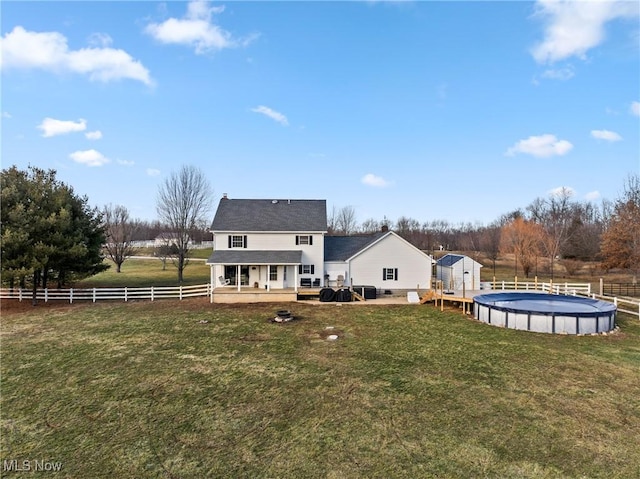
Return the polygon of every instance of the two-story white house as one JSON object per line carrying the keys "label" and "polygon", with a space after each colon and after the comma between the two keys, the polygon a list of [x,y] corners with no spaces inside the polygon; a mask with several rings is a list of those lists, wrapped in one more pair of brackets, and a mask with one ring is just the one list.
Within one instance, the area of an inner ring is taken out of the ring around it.
{"label": "two-story white house", "polygon": [[429,289],[431,282],[432,259],[392,231],[383,231],[370,235],[346,236],[327,236],[326,200],[272,199],[230,199],[225,194],[220,201],[211,228],[214,240],[214,251],[207,261],[211,269],[211,281],[215,288],[261,291],[290,290],[294,293],[301,288],[337,287],[358,285],[375,287],[381,290]]}
{"label": "two-story white house", "polygon": [[294,200],[230,199],[225,195],[220,202],[211,227],[214,240],[214,251],[207,262],[211,267],[212,284],[221,285],[251,286],[268,290],[273,289],[298,288],[301,284],[320,287],[324,264],[324,238],[327,232],[326,200]]}

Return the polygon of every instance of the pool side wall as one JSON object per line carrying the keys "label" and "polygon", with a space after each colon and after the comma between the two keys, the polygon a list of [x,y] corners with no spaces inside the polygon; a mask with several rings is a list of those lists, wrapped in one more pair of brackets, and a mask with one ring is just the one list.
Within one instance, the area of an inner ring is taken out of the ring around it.
{"label": "pool side wall", "polygon": [[574,315],[530,313],[526,312],[518,313],[500,310],[483,304],[474,303],[474,317],[480,321],[495,326],[519,330],[547,333],[568,334],[572,335],[583,334],[596,334],[610,331],[615,328],[615,311],[606,313],[596,316],[586,316]]}

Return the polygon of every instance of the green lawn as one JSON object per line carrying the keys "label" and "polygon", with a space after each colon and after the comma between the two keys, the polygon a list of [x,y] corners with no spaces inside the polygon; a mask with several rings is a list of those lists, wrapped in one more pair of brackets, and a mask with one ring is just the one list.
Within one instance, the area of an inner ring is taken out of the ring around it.
{"label": "green lawn", "polygon": [[[2,393],[0,459],[43,460],[63,463],[62,473],[47,473],[47,477],[100,478],[211,478],[215,477],[330,478],[640,478],[640,321],[620,316],[621,333],[607,336],[583,337],[535,334],[491,327],[466,318],[459,311],[441,312],[429,305],[364,305],[308,304],[212,305],[203,300],[28,307],[3,302],[1,381]],[[280,308],[291,309],[298,320],[283,325],[268,321]],[[326,341],[327,334],[338,334],[338,341]],[[2,477],[22,477],[5,471]]]}
{"label": "green lawn", "polygon": [[[139,287],[162,286],[178,286],[177,268],[172,264],[171,260],[167,260],[164,266],[160,259],[150,257],[146,259],[130,258],[123,263],[120,274],[116,272],[115,264],[109,260],[104,261],[111,266],[108,270],[81,281],[76,282],[73,286],[77,288],[102,287]],[[193,285],[206,284],[210,282],[210,267],[204,261],[195,259],[190,261],[184,271],[184,285]]]}

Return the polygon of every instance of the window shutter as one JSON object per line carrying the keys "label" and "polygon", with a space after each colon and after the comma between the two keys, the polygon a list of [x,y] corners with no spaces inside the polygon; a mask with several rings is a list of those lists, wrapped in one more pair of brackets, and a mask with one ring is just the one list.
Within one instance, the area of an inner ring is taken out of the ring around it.
{"label": "window shutter", "polygon": [[309,245],[313,245],[313,237],[311,234],[309,237]]}
{"label": "window shutter", "polygon": [[386,268],[383,268],[383,275],[382,273],[383,279],[382,277],[383,281],[386,280]]}
{"label": "window shutter", "polygon": [[243,242],[244,246],[242,247],[247,248],[247,235],[244,235]]}
{"label": "window shutter", "polygon": [[397,281],[398,279],[398,270],[396,267],[394,270],[394,280]]}
{"label": "window shutter", "polygon": [[230,234],[228,237],[228,248],[231,249],[232,247],[232,237]]}
{"label": "window shutter", "polygon": [[302,272],[303,268],[301,264],[299,265],[298,266],[298,273],[301,274],[302,274]]}
{"label": "window shutter", "polygon": [[299,245],[299,237],[300,236],[296,235],[296,243],[294,244]]}
{"label": "window shutter", "polygon": [[313,273],[314,275],[314,265],[311,265],[310,271],[312,275]]}

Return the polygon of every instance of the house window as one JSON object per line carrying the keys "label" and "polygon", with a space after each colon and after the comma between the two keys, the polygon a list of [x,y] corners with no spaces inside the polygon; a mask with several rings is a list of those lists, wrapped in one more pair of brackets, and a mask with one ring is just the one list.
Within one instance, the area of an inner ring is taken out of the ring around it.
{"label": "house window", "polygon": [[314,274],[314,265],[299,265],[299,266],[298,270],[299,274]]}
{"label": "house window", "polygon": [[270,281],[275,281],[278,279],[277,276],[277,266],[270,266],[269,277]]}
{"label": "house window", "polygon": [[313,237],[310,235],[297,235],[296,238],[296,245],[313,245]]}
{"label": "house window", "polygon": [[397,281],[398,279],[398,269],[396,268],[383,268],[383,280],[386,281]]}
{"label": "house window", "polygon": [[247,248],[247,236],[245,235],[230,235],[228,238],[228,247],[229,249],[234,248]]}

